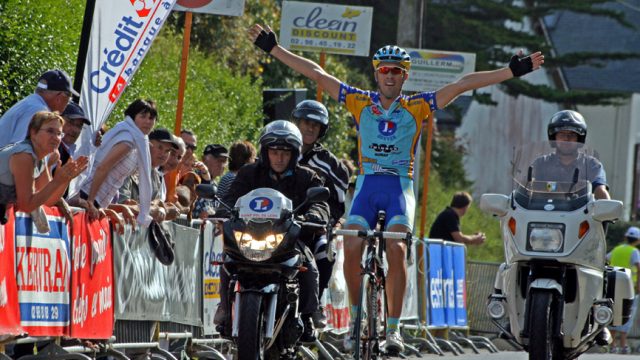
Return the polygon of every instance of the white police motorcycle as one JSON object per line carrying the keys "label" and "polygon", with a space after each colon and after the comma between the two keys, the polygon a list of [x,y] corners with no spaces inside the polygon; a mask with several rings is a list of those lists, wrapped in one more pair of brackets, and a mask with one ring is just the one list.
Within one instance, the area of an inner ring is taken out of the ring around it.
{"label": "white police motorcycle", "polygon": [[[504,244],[505,262],[500,267],[496,276],[494,293],[490,295],[487,307],[490,317],[506,336],[518,343],[529,353],[529,359],[574,359],[595,344],[604,345],[611,341],[608,332],[602,332],[607,325],[621,325],[628,320],[634,293],[629,269],[606,267],[606,246],[604,224],[619,218],[622,213],[622,202],[614,200],[594,200],[590,180],[594,172],[588,161],[579,161],[594,154],[580,143],[547,143],[541,144],[530,144],[514,153],[513,172],[514,188],[510,196],[499,194],[483,194],[479,206],[486,212],[499,217]],[[542,155],[554,153],[559,146],[575,146],[578,158],[564,174],[553,166],[540,166],[541,162],[533,162]]]}

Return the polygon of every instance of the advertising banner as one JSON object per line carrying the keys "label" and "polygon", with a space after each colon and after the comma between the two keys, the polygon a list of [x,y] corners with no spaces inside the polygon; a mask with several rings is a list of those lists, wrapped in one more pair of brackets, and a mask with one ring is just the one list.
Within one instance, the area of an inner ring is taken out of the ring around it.
{"label": "advertising banner", "polygon": [[220,226],[216,226],[216,223],[207,221],[204,227],[203,234],[203,260],[202,269],[203,275],[202,279],[203,283],[203,319],[204,335],[212,335],[217,333],[213,321],[214,316],[220,301],[220,272],[223,271],[221,266],[212,264],[213,261],[218,262],[222,262],[223,241],[222,234],[220,230]]}
{"label": "advertising banner", "polygon": [[107,218],[99,220],[89,221],[84,212],[74,214],[73,239],[73,262],[71,300],[72,307],[70,332],[72,337],[87,339],[109,339],[113,334],[114,317],[113,298],[113,260],[109,222]]}
{"label": "advertising banner", "polygon": [[69,289],[71,272],[69,235],[67,225],[57,208],[45,208],[49,231],[45,233],[38,232],[29,213],[15,212],[15,234],[16,278],[21,324],[24,330],[31,336],[68,336],[69,315]]}
{"label": "advertising banner", "polygon": [[428,260],[425,263],[428,285],[425,288],[427,293],[426,297],[428,301],[427,325],[431,327],[442,327],[447,325],[445,315],[445,304],[443,284],[443,259],[444,245],[442,240],[426,240],[427,246],[424,247],[425,251],[424,258]]}
{"label": "advertising banner", "polygon": [[464,244],[454,243],[449,243],[452,247],[453,255],[454,289],[455,291],[455,325],[460,326],[467,326],[467,311],[466,298],[467,294],[466,289],[466,247]]}
{"label": "advertising banner", "polygon": [[[96,0],[81,92],[80,104],[91,121],[90,125],[81,132],[76,155],[89,155],[95,153],[93,141],[95,134],[103,125],[148,52],[152,43],[162,27],[166,18],[174,6],[175,0]],[[79,186],[90,173],[88,169],[73,181],[70,194],[76,194]]]}
{"label": "advertising banner", "polygon": [[172,223],[164,222],[162,226],[169,237],[175,241],[174,251],[175,257],[174,262],[168,266],[163,265],[156,257],[149,244],[147,233],[148,229],[137,227],[135,231],[126,225],[124,235],[113,234],[115,291],[115,317],[119,320],[146,320],[169,321],[196,326],[202,326],[201,316],[202,294],[201,288],[202,268],[201,261],[200,230]]}
{"label": "advertising banner", "polygon": [[10,205],[6,210],[6,216],[8,220],[5,225],[0,225],[0,315],[0,339],[4,335],[18,335],[23,333],[20,324],[20,318],[15,268],[14,218],[13,209]]}
{"label": "advertising banner", "polygon": [[442,264],[442,281],[443,287],[445,316],[447,325],[451,326],[455,326],[455,299],[454,278],[453,255],[453,247],[450,241],[444,241]]}
{"label": "advertising banner", "polygon": [[192,12],[232,16],[243,16],[245,0],[177,0],[176,4],[173,10],[176,11],[188,11]]}
{"label": "advertising banner", "polygon": [[[476,55],[472,53],[452,52],[434,50],[406,48],[411,57],[411,67],[408,78],[403,85],[403,90],[408,91],[434,91],[461,78],[462,76],[475,71],[475,63]],[[472,95],[471,91],[464,93],[464,95]]]}
{"label": "advertising banner", "polygon": [[370,37],[373,15],[373,7],[365,7],[316,3],[289,1],[284,1],[282,9],[281,26],[279,41],[282,46],[291,50],[307,51],[360,56],[369,56]]}

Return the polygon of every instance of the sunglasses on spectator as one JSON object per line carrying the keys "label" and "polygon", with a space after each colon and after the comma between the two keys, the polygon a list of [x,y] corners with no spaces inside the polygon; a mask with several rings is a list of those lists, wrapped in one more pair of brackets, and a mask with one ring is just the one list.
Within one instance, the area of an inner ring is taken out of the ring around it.
{"label": "sunglasses on spectator", "polygon": [[390,73],[394,75],[398,75],[402,74],[406,71],[404,68],[400,67],[385,66],[381,66],[376,69],[376,70],[383,74],[387,75],[386,74]]}
{"label": "sunglasses on spectator", "polygon": [[193,144],[186,144],[186,146],[187,148],[193,150],[191,151],[195,151],[197,148],[197,146]]}

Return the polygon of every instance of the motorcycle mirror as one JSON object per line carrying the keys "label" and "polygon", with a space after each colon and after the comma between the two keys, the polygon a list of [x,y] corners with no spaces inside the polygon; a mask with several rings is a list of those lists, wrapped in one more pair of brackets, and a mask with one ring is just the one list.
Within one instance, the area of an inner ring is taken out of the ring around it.
{"label": "motorcycle mirror", "polygon": [[217,191],[217,186],[214,184],[198,184],[195,189],[197,195],[202,198],[209,199],[214,199],[216,195]]}
{"label": "motorcycle mirror", "polygon": [[501,194],[482,194],[480,201],[480,209],[487,213],[492,215],[501,217],[507,214],[509,207],[509,202],[510,198],[508,196]]}
{"label": "motorcycle mirror", "polygon": [[623,212],[623,202],[616,200],[612,200],[602,199],[600,200],[596,200],[593,204],[592,210],[593,214],[592,216],[594,220],[601,222],[606,221],[613,221],[621,217]]}
{"label": "motorcycle mirror", "polygon": [[307,204],[312,203],[327,201],[329,197],[330,193],[328,188],[324,187],[312,187],[307,190],[306,195],[306,199],[299,206],[294,209],[294,213],[297,213],[301,208]]}

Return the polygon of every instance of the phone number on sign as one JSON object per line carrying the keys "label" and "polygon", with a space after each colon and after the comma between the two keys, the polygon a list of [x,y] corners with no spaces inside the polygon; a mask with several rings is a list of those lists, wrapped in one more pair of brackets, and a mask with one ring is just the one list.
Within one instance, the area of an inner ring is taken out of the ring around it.
{"label": "phone number on sign", "polygon": [[291,45],[292,49],[325,49],[335,51],[342,51],[350,53],[355,51],[356,47],[356,43],[352,42],[331,41],[323,40],[312,39],[296,38],[291,38]]}

